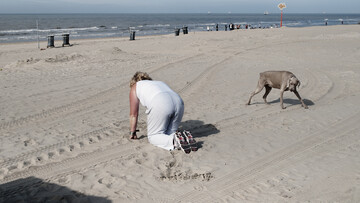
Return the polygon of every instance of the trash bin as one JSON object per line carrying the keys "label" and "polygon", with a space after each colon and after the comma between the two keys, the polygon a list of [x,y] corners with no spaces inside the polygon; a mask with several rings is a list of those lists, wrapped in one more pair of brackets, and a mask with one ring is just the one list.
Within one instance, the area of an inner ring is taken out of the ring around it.
{"label": "trash bin", "polygon": [[234,30],[234,24],[230,23],[229,25],[229,29],[230,31]]}
{"label": "trash bin", "polygon": [[175,36],[179,36],[180,30],[181,29],[175,29]]}
{"label": "trash bin", "polygon": [[47,36],[48,40],[48,43],[47,48],[52,47],[54,47],[54,35],[49,35]]}
{"label": "trash bin", "polygon": [[183,27],[183,34],[188,34],[188,27],[184,26],[186,27]]}
{"label": "trash bin", "polygon": [[130,40],[135,40],[135,33],[137,32],[133,31],[130,31]]}
{"label": "trash bin", "polygon": [[69,35],[67,32],[66,34],[62,34],[63,39],[63,43],[62,46],[64,47],[66,45],[70,46],[69,39]]}

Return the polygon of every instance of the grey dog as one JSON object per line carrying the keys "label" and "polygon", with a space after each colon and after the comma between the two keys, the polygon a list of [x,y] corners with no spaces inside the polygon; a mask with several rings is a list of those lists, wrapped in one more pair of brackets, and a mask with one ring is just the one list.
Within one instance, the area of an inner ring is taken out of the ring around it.
{"label": "grey dog", "polygon": [[251,95],[247,104],[250,105],[251,100],[253,96],[257,94],[265,87],[266,91],[263,97],[264,100],[266,104],[268,104],[266,100],[266,98],[270,92],[272,88],[275,88],[280,89],[280,104],[282,109],[286,109],[285,108],[283,104],[283,95],[284,91],[288,91],[289,90],[295,94],[300,101],[302,105],[306,110],[308,107],[303,101],[296,89],[296,87],[300,87],[300,82],[293,73],[292,73],[288,71],[268,71],[260,73],[260,77],[256,89]]}

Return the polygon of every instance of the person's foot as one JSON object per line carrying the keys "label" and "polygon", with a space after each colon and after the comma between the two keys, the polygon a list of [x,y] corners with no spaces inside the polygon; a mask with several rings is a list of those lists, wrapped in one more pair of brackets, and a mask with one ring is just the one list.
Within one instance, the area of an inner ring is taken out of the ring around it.
{"label": "person's foot", "polygon": [[185,138],[189,144],[192,151],[196,151],[198,150],[197,143],[190,132],[185,130],[183,132]]}
{"label": "person's foot", "polygon": [[190,153],[191,151],[190,145],[189,144],[185,138],[182,134],[181,132],[176,132],[175,135],[175,140],[174,147],[180,149],[186,153]]}

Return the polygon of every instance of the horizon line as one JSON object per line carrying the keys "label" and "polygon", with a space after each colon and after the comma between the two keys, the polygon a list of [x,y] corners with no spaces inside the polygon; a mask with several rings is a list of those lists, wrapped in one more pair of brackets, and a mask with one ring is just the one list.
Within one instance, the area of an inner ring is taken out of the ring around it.
{"label": "horizon line", "polygon": [[[21,13],[12,12],[10,13],[0,13],[0,15],[9,14],[58,14],[204,14],[208,15],[215,14],[229,14],[227,15],[236,14],[263,14],[263,12],[249,12],[245,13],[237,12],[209,12],[211,13],[205,12],[169,12],[171,13],[163,12],[148,12],[150,13],[144,12],[118,12],[120,13],[112,12],[56,12],[48,13],[50,12],[38,13],[25,13],[27,12]],[[360,16],[360,13],[356,13],[348,12],[350,13],[344,12],[346,13],[324,12],[302,12],[304,13],[298,12],[288,12],[285,14],[359,14]],[[269,12],[269,14],[268,15],[281,13],[280,11],[278,12]]]}

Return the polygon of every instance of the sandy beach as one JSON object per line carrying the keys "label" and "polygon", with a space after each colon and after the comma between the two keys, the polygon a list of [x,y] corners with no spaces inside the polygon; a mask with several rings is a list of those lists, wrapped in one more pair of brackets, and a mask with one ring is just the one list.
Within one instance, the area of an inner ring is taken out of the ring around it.
{"label": "sandy beach", "polygon": [[[55,48],[46,48],[47,42],[40,42],[41,51],[37,47],[37,43],[0,44],[0,202],[48,202],[52,201],[65,202],[360,202],[360,25],[355,25],[243,30],[211,32],[189,32],[189,34],[136,37],[134,41],[124,38],[74,40],[70,39],[71,46],[62,47],[60,38],[55,40]],[[187,154],[181,151],[170,152],[151,145],[147,140],[145,108],[141,107],[139,140],[129,140],[129,81],[136,71],[148,72],[153,79],[164,81],[184,99],[185,111],[181,128],[192,132],[200,147],[198,151]],[[285,70],[293,72],[302,83],[298,91],[310,109],[304,109],[294,94],[290,92],[284,93],[284,110],[280,108],[279,89],[273,89],[268,97],[269,106],[262,99],[265,90],[253,97],[251,105],[245,105],[257,84],[259,73],[268,70]]]}

